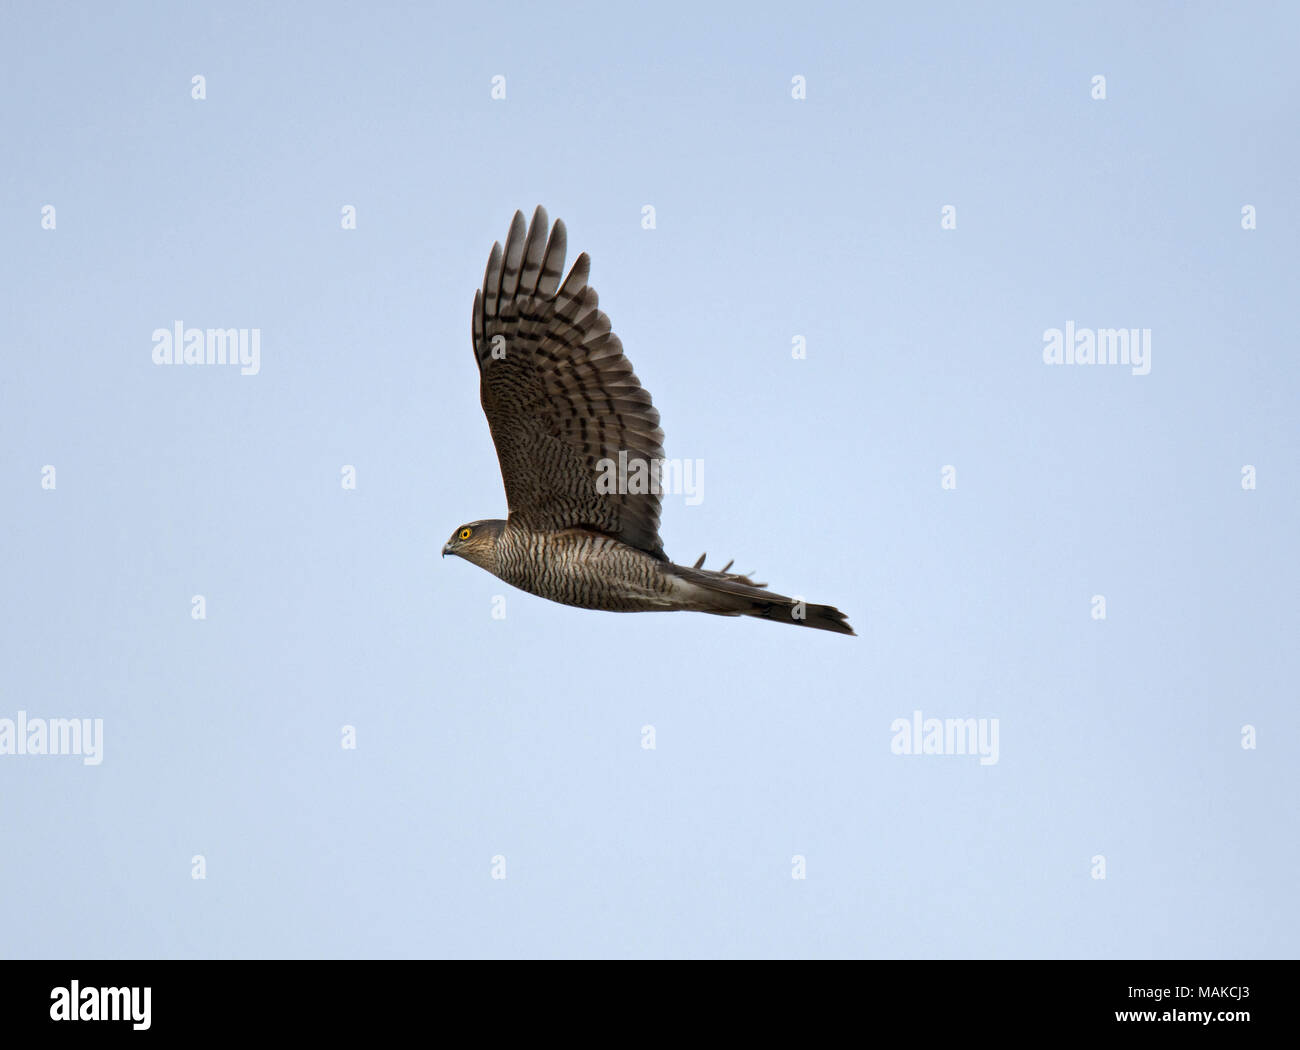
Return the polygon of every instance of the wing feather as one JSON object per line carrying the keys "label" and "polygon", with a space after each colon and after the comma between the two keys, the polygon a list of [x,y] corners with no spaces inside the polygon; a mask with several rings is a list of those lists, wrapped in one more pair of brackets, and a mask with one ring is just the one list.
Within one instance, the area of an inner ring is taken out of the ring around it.
{"label": "wing feather", "polygon": [[[568,236],[561,220],[550,227],[545,209],[538,207],[529,225],[517,211],[504,244],[493,244],[481,290],[475,294],[472,330],[481,380],[481,400],[498,453],[511,519],[534,529],[555,531],[580,526],[600,531],[664,559],[658,530],[661,506],[658,486],[663,434],[650,394],[643,389],[589,282],[590,258],[582,252],[561,283]],[[621,452],[629,465],[643,462],[647,492],[606,492],[597,489],[605,462],[618,464]]]}

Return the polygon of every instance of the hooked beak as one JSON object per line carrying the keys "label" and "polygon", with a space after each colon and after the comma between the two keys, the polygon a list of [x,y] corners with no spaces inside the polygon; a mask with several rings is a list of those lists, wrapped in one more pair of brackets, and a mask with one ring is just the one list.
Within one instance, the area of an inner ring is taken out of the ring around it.
{"label": "hooked beak", "polygon": [[442,550],[442,557],[445,558],[449,552],[451,554],[450,544],[445,544]]}

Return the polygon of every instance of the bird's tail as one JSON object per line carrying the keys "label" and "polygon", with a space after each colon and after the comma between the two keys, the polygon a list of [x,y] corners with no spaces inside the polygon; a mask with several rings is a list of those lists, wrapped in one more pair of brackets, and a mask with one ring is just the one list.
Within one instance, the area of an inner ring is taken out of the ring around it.
{"label": "bird's tail", "polygon": [[702,554],[693,567],[671,564],[662,567],[681,581],[694,610],[721,615],[743,615],[851,635],[855,634],[843,613],[832,606],[813,604],[767,591],[765,583],[757,583],[744,574],[729,573],[731,561],[720,571],[703,569],[704,556]]}

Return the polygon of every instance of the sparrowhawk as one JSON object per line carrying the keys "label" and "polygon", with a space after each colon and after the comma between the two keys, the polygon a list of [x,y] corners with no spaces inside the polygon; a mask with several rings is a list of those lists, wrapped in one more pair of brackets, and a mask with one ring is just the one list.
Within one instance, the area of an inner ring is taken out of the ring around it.
{"label": "sparrowhawk", "polygon": [[[473,345],[480,373],[480,397],[500,462],[508,506],[508,518],[475,521],[459,526],[441,552],[462,557],[522,590],[567,605],[618,612],[688,610],[730,616],[743,615],[853,635],[841,611],[772,593],[743,574],[703,569],[703,555],[692,567],[672,563],[658,535],[663,432],[649,393],[642,388],[588,281],[590,257],[580,254],[561,284],[567,236],[562,220],[550,227],[546,211],[539,205],[530,224],[517,211],[504,244],[494,243],[481,290],[475,293],[472,324]],[[605,485],[614,462],[640,464],[651,483]]]}

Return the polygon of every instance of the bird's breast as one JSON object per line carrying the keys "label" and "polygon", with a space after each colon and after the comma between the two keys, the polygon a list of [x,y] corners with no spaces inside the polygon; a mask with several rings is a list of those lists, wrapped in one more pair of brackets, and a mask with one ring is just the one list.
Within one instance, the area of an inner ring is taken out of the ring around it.
{"label": "bird's breast", "polygon": [[602,534],[576,528],[552,533],[507,527],[498,543],[498,574],[503,580],[521,589],[556,602],[580,607],[616,611],[641,611],[664,607],[672,585],[648,554]]}

